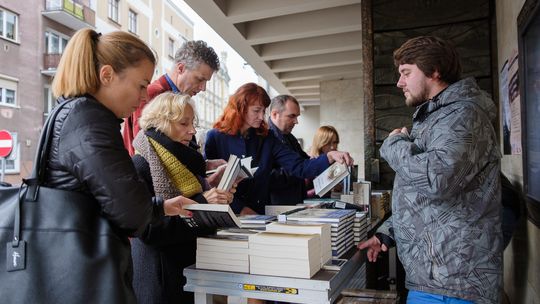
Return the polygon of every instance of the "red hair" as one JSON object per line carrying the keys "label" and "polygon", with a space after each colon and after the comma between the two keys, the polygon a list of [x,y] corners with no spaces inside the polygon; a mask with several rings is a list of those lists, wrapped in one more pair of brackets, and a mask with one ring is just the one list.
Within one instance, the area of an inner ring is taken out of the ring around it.
{"label": "red hair", "polygon": [[[254,105],[262,105],[266,109],[269,105],[271,101],[266,91],[261,87],[254,83],[246,83],[238,88],[235,93],[231,95],[223,113],[213,127],[219,131],[231,135],[236,135],[241,129],[245,122],[245,118],[249,106]],[[257,134],[265,136],[268,134],[268,126],[264,119],[260,126],[257,130]]]}

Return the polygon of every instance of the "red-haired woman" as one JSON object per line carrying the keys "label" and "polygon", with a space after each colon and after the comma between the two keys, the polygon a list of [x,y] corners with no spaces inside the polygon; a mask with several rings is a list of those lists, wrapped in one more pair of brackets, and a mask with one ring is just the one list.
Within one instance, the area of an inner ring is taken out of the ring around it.
{"label": "red-haired woman", "polygon": [[266,91],[255,83],[248,83],[243,85],[231,96],[223,114],[214,125],[214,129],[210,130],[207,135],[205,150],[206,159],[228,159],[230,154],[242,157],[253,156],[252,167],[258,166],[254,178],[243,181],[239,184],[231,206],[236,213],[245,214],[264,213],[264,206],[269,204],[269,183],[271,171],[275,162],[290,174],[300,178],[313,178],[324,170],[335,161],[350,165],[354,162],[347,152],[332,151],[317,158],[306,160],[283,144],[268,131],[268,126],[264,119],[265,109],[270,105],[270,99]]}

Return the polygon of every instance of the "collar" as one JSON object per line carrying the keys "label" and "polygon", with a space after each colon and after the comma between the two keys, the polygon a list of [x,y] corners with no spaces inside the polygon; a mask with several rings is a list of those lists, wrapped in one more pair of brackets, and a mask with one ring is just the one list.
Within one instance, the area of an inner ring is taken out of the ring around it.
{"label": "collar", "polygon": [[441,96],[450,86],[449,84],[447,87],[446,87],[434,96],[426,101],[420,105],[416,107],[415,113],[413,115],[413,120],[419,119],[423,116],[424,116],[440,107],[438,103]]}
{"label": "collar", "polygon": [[283,142],[284,140],[284,135],[278,127],[276,126],[275,125],[270,118],[268,118],[268,122],[269,128],[274,134],[276,138]]}
{"label": "collar", "polygon": [[181,93],[181,92],[171,79],[168,74],[165,73],[164,75],[169,85],[170,86],[173,93]]}

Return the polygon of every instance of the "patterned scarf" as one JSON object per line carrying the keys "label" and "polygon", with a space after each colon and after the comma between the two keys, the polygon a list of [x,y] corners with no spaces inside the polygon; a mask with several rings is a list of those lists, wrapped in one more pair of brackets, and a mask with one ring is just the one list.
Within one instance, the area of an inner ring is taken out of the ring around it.
{"label": "patterned scarf", "polygon": [[190,197],[203,191],[201,182],[196,176],[204,172],[205,163],[201,155],[192,149],[180,143],[175,142],[163,134],[154,130],[148,130],[138,134],[133,143],[136,153],[145,158],[149,165],[155,193],[165,199],[171,198],[180,195]]}

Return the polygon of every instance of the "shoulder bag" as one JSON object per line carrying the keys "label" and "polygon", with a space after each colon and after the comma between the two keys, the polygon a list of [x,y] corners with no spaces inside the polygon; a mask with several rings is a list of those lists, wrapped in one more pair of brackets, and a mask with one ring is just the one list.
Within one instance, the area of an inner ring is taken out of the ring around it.
{"label": "shoulder bag", "polygon": [[136,301],[131,285],[132,271],[129,239],[116,232],[114,228],[100,213],[99,203],[92,197],[82,193],[45,187],[45,174],[55,118],[67,101],[59,105],[51,114],[47,120],[42,131],[32,173],[28,179],[23,179],[20,187],[0,187],[0,244],[5,251],[5,255],[0,255],[0,302],[5,303],[135,303]]}

